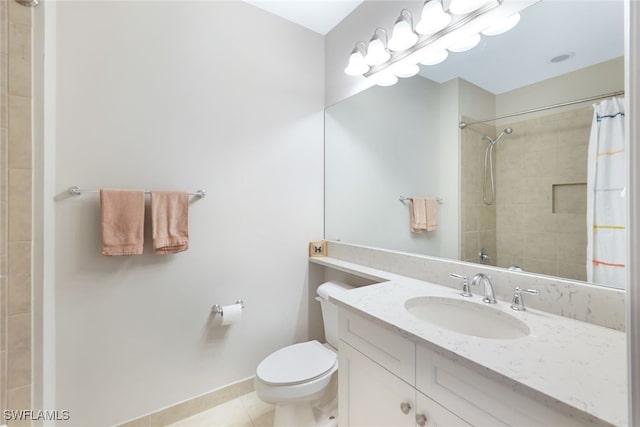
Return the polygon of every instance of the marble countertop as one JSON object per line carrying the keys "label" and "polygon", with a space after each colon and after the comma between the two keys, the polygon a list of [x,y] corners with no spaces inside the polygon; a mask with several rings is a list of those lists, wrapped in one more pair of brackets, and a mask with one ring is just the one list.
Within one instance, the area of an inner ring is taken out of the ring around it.
{"label": "marble countertop", "polygon": [[[621,426],[627,425],[627,408],[626,335],[622,332],[532,309],[522,312],[513,312],[509,303],[501,301],[491,307],[522,320],[530,329],[530,335],[515,339],[489,339],[470,336],[443,329],[418,319],[404,309],[404,303],[410,298],[421,296],[435,296],[459,299],[485,305],[477,293],[472,299],[459,296],[460,290],[388,273],[339,260],[323,258],[312,262],[374,280],[379,279],[382,283],[357,288],[331,298],[338,305],[381,324],[392,327],[412,341],[438,347],[492,371],[500,376],[523,385],[536,392],[612,425]],[[525,300],[534,296],[524,295]]]}

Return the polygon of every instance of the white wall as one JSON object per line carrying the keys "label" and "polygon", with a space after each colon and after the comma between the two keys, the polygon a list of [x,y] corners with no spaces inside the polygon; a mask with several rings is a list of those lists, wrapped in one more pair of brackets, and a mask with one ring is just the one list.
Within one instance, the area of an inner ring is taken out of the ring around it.
{"label": "white wall", "polygon": [[[107,425],[130,419],[250,376],[261,359],[278,348],[317,335],[320,320],[308,284],[307,244],[322,237],[323,211],[323,37],[241,2],[57,2],[57,81],[51,92],[56,92],[56,157],[45,159],[57,169],[55,216],[56,382],[56,407],[71,410],[72,425]],[[96,194],[68,197],[64,191],[73,184],[93,190],[102,187],[190,190],[207,189],[208,197],[190,204],[190,251],[170,256],[153,256],[148,229],[144,255],[108,258],[100,255],[99,201]],[[214,327],[209,316],[212,304],[231,304],[240,297],[246,304],[243,322],[227,328]]]}
{"label": "white wall", "polygon": [[463,79],[459,79],[460,85],[460,115],[475,119],[476,120],[482,120],[495,117],[496,111],[496,96],[493,94]]}
{"label": "white wall", "polygon": [[[496,96],[496,116],[500,116],[526,110],[615,92],[624,90],[625,81],[624,68],[624,57],[620,57],[552,78],[500,94]],[[529,119],[583,107],[590,104],[584,103],[577,105],[528,114],[524,118]],[[508,118],[497,122],[498,126],[518,120],[518,118]]]}
{"label": "white wall", "polygon": [[460,173],[460,138],[457,124],[460,119],[460,79],[454,79],[442,84],[440,90],[440,137],[439,141],[440,149],[439,170],[440,192],[444,202],[440,210],[440,216],[449,219],[443,225],[441,230],[447,238],[443,242],[440,253],[441,257],[451,259],[460,259]]}

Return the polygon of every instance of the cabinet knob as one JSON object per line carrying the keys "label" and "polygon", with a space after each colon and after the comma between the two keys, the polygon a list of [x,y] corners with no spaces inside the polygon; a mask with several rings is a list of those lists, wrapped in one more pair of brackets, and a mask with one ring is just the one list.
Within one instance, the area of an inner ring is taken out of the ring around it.
{"label": "cabinet knob", "polygon": [[400,405],[400,407],[401,411],[405,414],[407,414],[410,412],[411,408],[411,407],[410,403],[404,402],[403,401]]}
{"label": "cabinet knob", "polygon": [[426,426],[427,421],[427,417],[423,414],[417,414],[416,417],[416,423],[421,427]]}

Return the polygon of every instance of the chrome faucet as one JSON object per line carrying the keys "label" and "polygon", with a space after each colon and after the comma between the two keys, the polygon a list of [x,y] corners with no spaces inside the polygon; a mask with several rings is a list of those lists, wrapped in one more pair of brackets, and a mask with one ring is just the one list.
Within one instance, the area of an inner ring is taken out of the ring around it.
{"label": "chrome faucet", "polygon": [[491,281],[491,276],[486,275],[482,273],[478,273],[473,277],[471,281],[471,285],[479,286],[482,283],[484,283],[484,293],[485,295],[482,301],[489,304],[494,304],[497,302],[494,295],[493,285]]}
{"label": "chrome faucet", "polygon": [[516,287],[514,293],[513,302],[512,300],[511,309],[515,311],[526,311],[526,308],[524,304],[523,293],[529,294],[531,295],[535,295],[539,294],[539,291],[532,289],[523,289],[519,287]]}

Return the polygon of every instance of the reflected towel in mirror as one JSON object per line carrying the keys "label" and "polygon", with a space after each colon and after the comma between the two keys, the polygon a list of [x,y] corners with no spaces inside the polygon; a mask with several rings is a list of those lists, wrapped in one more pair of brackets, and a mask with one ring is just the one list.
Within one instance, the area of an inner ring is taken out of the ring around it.
{"label": "reflected towel in mirror", "polygon": [[438,203],[436,198],[422,198],[414,197],[410,199],[410,224],[411,232],[416,233],[421,233],[427,231],[433,231],[437,229],[437,221]]}

